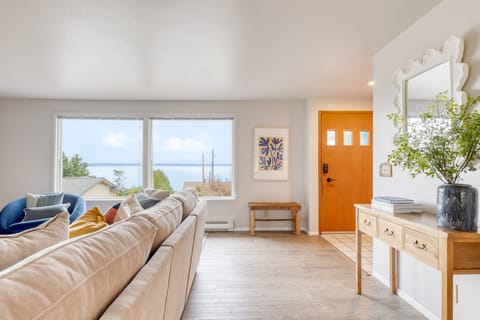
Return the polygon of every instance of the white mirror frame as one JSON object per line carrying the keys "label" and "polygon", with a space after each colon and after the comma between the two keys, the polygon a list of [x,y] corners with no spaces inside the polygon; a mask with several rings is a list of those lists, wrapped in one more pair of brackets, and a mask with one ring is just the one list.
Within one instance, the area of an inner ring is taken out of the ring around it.
{"label": "white mirror frame", "polygon": [[422,58],[418,60],[412,60],[404,67],[397,70],[394,74],[394,86],[397,91],[396,97],[393,102],[396,108],[396,112],[402,116],[406,116],[406,81],[444,62],[450,61],[451,79],[451,96],[457,104],[466,103],[467,97],[466,93],[462,89],[468,77],[468,65],[461,62],[463,57],[464,45],[463,39],[452,36],[445,41],[441,50],[431,49],[427,50]]}

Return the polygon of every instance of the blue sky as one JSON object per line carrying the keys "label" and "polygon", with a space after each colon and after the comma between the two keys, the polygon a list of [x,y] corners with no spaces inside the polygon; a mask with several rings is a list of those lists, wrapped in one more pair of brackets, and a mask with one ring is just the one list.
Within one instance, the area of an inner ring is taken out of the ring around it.
{"label": "blue sky", "polygon": [[[154,163],[201,163],[202,152],[205,154],[205,161],[209,163],[211,158],[211,149],[215,149],[215,162],[231,164],[232,132],[232,121],[228,120],[169,120],[159,119],[153,121],[153,141]],[[80,154],[87,163],[141,163],[142,155],[142,120],[134,120],[63,119],[62,128],[62,148],[67,155]]]}

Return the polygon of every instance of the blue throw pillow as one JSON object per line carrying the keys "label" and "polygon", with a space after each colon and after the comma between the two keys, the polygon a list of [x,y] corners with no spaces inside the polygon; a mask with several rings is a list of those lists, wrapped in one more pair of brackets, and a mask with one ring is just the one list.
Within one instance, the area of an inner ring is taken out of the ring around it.
{"label": "blue throw pillow", "polygon": [[62,212],[67,211],[71,204],[70,203],[66,203],[62,204],[38,207],[24,209],[25,216],[23,220],[24,221],[38,220],[39,219],[51,218]]}

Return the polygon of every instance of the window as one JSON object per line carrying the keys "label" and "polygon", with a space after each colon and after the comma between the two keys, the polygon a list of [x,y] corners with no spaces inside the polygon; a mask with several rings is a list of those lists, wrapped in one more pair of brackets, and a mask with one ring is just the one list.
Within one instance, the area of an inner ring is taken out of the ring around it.
{"label": "window", "polygon": [[[58,150],[57,161],[59,170],[57,183],[61,191],[80,194],[87,198],[115,198],[137,193],[145,187],[152,187],[174,191],[187,187],[194,187],[202,197],[233,197],[233,118],[143,118],[125,119],[58,117]],[[151,163],[146,160],[151,158]]]}
{"label": "window", "polygon": [[233,119],[155,119],[152,124],[153,138],[153,185],[157,188],[178,190],[187,187],[194,187],[200,196],[217,197],[232,196],[232,145]]}
{"label": "window", "polygon": [[61,148],[62,166],[61,180],[62,191],[80,194],[87,198],[109,198],[123,196],[137,192],[142,189],[142,129],[143,121],[138,119],[96,119],[74,118],[62,118],[61,123]]}

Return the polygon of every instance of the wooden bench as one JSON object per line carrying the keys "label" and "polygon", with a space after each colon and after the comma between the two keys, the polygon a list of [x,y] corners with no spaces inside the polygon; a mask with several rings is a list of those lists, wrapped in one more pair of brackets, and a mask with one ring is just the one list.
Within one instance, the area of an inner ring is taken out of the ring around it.
{"label": "wooden bench", "polygon": [[[301,205],[296,202],[249,202],[248,206],[250,210],[250,234],[255,236],[255,221],[292,221],[292,230],[296,235],[300,235],[300,229],[301,213],[300,215]],[[292,219],[260,219],[256,218],[255,214],[255,210],[270,210],[274,211],[285,210],[290,210],[292,214]]]}

